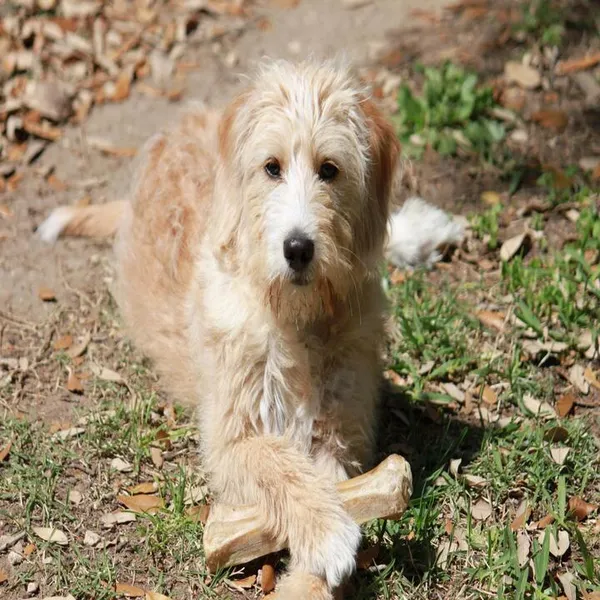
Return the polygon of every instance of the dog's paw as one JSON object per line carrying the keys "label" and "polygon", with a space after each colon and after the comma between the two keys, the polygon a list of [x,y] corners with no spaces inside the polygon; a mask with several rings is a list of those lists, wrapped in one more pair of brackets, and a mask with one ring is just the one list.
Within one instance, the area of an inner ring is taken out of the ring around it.
{"label": "dog's paw", "polygon": [[[319,529],[319,535],[311,540],[304,540],[303,549],[296,557],[297,565],[301,570],[311,573],[318,577],[324,578],[331,589],[338,586],[355,570],[356,562],[356,555],[361,539],[361,533],[360,528],[345,511],[341,509],[323,520],[322,525]],[[315,535],[311,530],[309,536]]]}

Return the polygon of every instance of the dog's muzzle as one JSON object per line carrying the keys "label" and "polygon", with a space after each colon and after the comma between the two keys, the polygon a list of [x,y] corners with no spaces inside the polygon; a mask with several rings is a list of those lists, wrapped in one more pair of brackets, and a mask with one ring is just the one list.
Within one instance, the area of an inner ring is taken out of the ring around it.
{"label": "dog's muzzle", "polygon": [[290,236],[285,239],[283,245],[283,254],[288,265],[294,274],[293,281],[301,284],[306,281],[305,274],[313,259],[315,251],[314,241],[305,235],[298,232],[293,232]]}

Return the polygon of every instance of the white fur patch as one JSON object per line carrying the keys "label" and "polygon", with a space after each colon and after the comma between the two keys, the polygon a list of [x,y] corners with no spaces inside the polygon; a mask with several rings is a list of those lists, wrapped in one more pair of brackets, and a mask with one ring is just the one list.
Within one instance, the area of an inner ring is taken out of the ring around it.
{"label": "white fur patch", "polygon": [[412,197],[406,201],[402,207],[389,218],[388,231],[389,236],[386,248],[386,255],[391,262],[399,267],[415,267],[421,265],[429,267],[441,259],[440,247],[460,243],[464,236],[463,226],[442,210],[417,197]]}
{"label": "white fur patch", "polygon": [[65,228],[72,218],[76,210],[74,207],[63,206],[53,210],[49,217],[44,220],[37,229],[36,233],[39,238],[48,243],[55,243]]}

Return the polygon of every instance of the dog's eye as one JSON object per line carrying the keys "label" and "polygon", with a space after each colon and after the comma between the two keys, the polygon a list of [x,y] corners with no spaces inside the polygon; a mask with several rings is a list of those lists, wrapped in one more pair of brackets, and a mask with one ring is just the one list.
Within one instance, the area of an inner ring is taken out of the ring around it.
{"label": "dog's eye", "polygon": [[335,178],[339,171],[337,167],[333,163],[329,162],[324,162],[321,166],[318,174],[320,178],[325,181],[331,180]]}
{"label": "dog's eye", "polygon": [[281,166],[277,160],[272,159],[266,163],[265,168],[266,173],[271,177],[275,179],[281,177]]}

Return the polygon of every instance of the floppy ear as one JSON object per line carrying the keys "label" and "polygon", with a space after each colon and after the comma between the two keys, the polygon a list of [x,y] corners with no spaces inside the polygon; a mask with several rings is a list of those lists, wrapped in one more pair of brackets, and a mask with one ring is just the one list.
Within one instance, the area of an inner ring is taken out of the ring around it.
{"label": "floppy ear", "polygon": [[385,234],[390,211],[390,199],[400,151],[400,145],[395,132],[391,124],[383,115],[377,106],[371,100],[367,99],[360,104],[369,129],[369,155],[370,161],[368,179],[368,187],[371,198],[367,218],[369,222],[367,234],[368,245],[371,249],[383,241]]}
{"label": "floppy ear", "polygon": [[217,256],[227,270],[235,269],[237,265],[237,252],[239,245],[239,236],[243,207],[243,200],[240,185],[240,175],[237,171],[236,157],[240,134],[238,124],[238,116],[248,98],[248,92],[241,94],[229,104],[223,113],[218,128],[218,162],[212,211],[211,230],[208,234],[212,236]]}

